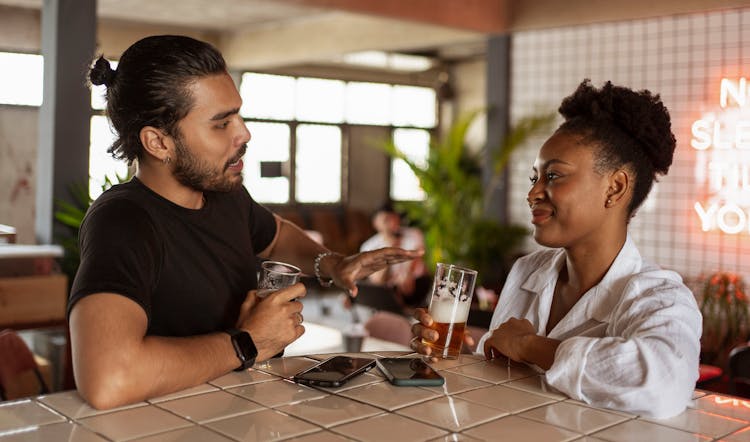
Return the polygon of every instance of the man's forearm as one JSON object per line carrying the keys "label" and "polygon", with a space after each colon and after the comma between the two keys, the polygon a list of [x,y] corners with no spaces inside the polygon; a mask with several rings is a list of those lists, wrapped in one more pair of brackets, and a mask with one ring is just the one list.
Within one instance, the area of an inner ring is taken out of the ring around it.
{"label": "man's forearm", "polygon": [[[314,274],[314,260],[321,253],[329,251],[326,247],[316,242],[297,226],[283,219],[279,226],[279,231],[278,238],[268,257],[275,260],[291,263],[301,268],[303,272],[310,275]],[[330,276],[333,268],[338,260],[332,257],[326,259],[321,262],[321,273]]]}
{"label": "man's forearm", "polygon": [[[167,394],[197,385],[220,376],[239,366],[239,361],[235,354],[228,333],[215,333],[209,335],[181,338],[146,336],[140,343],[124,344],[120,350],[105,357],[90,354],[84,349],[74,352],[76,372],[76,382],[81,393],[95,408],[111,408]],[[95,351],[96,347],[92,345],[88,351]]]}

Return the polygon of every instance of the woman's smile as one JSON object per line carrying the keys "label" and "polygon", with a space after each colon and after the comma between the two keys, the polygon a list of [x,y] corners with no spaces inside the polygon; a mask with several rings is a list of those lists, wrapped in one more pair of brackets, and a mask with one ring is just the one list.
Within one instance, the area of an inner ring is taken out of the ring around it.
{"label": "woman's smile", "polygon": [[532,224],[537,225],[541,224],[545,222],[553,216],[554,212],[549,209],[537,208],[533,208],[531,212],[532,214],[532,221],[531,219]]}

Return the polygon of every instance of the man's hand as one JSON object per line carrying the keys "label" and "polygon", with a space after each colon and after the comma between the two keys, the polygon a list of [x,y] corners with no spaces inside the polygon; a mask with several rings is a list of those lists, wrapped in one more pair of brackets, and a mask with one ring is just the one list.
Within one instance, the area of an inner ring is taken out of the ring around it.
{"label": "man's hand", "polygon": [[257,360],[261,361],[271,358],[304,333],[305,329],[302,325],[302,303],[294,299],[304,297],[306,293],[305,287],[301,282],[292,286],[279,290],[262,299],[257,297],[256,291],[250,291],[240,309],[238,327],[249,332],[258,350]]}
{"label": "man's hand", "polygon": [[[434,362],[438,359],[432,356],[432,348],[423,341],[434,342],[439,338],[438,332],[430,327],[433,325],[433,319],[425,309],[421,308],[417,308],[414,313],[414,318],[420,321],[412,325],[412,332],[415,337],[410,342],[410,347],[416,352],[429,357]],[[474,339],[468,333],[464,333],[464,344],[470,346],[474,346]]]}
{"label": "man's hand", "polygon": [[336,285],[349,291],[352,296],[356,296],[357,292],[356,282],[367,277],[373,273],[384,269],[388,266],[415,259],[420,258],[424,255],[424,250],[408,250],[392,247],[388,247],[372,251],[364,252],[340,258],[330,273]]}

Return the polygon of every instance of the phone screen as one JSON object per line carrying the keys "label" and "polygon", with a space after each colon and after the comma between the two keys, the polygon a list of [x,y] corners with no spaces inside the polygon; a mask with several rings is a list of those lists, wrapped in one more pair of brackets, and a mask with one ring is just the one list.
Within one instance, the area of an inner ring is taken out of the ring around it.
{"label": "phone screen", "polygon": [[327,387],[334,387],[342,385],[351,378],[372,368],[375,364],[375,359],[343,356],[335,356],[322,362],[295,375],[293,379],[297,382],[311,385],[315,385]]}
{"label": "phone screen", "polygon": [[393,385],[415,385],[436,386],[443,385],[444,381],[443,377],[428,365],[420,358],[382,358],[377,360],[378,367]]}

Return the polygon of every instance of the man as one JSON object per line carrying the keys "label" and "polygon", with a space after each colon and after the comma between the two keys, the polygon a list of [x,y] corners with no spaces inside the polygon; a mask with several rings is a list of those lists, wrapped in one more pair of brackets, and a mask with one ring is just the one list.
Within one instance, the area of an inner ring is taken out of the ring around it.
{"label": "man", "polygon": [[300,229],[257,204],[242,186],[242,159],[251,136],[238,112],[242,102],[220,53],[209,44],[181,36],[153,36],[138,41],[123,53],[116,71],[100,56],[89,74],[92,83],[107,85],[107,113],[118,137],[109,150],[114,156],[137,164],[137,173],[130,182],[113,187],[93,203],[80,230],[81,264],[73,284],[68,307],[75,378],[80,394],[96,408],[111,408],[184,389],[273,357],[304,333],[302,305],[297,299],[306,295],[302,283],[278,291],[261,300],[255,296],[257,257],[292,262],[327,286],[332,282],[356,295],[356,281],[386,266],[421,256],[422,252],[391,248],[347,257],[331,252],[308,238]]}
{"label": "man", "polygon": [[[374,273],[367,278],[374,284],[392,287],[398,299],[405,307],[424,307],[426,295],[430,287],[431,279],[427,273],[422,259],[415,259],[408,262],[403,262]],[[401,226],[401,216],[395,211],[390,203],[386,203],[375,212],[372,219],[373,226],[377,233],[363,243],[359,251],[366,252],[386,247],[397,247],[414,250],[424,250],[424,238],[422,232],[416,228]]]}

